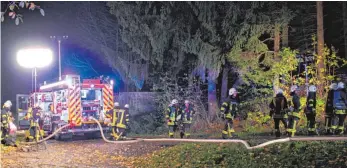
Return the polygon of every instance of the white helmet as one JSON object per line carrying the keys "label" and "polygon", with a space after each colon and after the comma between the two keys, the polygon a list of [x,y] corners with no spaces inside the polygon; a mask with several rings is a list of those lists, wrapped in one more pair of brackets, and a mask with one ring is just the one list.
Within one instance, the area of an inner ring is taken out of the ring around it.
{"label": "white helmet", "polygon": [[293,85],[290,90],[292,92],[296,91],[298,88],[298,86],[297,85]]}
{"label": "white helmet", "polygon": [[115,107],[119,107],[120,106],[119,102],[115,102],[114,105]]}
{"label": "white helmet", "polygon": [[343,82],[339,82],[338,85],[339,90],[340,89],[344,89],[345,87],[344,88],[344,83]]}
{"label": "white helmet", "polygon": [[10,108],[12,105],[11,101],[9,100],[8,100],[4,103],[4,107],[6,107]]}
{"label": "white helmet", "polygon": [[123,107],[128,108],[129,108],[129,104],[127,104]]}
{"label": "white helmet", "polygon": [[283,90],[279,88],[278,90],[277,88],[276,94],[283,94]]}
{"label": "white helmet", "polygon": [[172,105],[177,104],[178,104],[178,100],[177,99],[173,99],[171,103]]}
{"label": "white helmet", "polygon": [[229,91],[229,95],[232,95],[238,91],[234,88],[231,88]]}
{"label": "white helmet", "polygon": [[315,85],[310,85],[309,88],[309,92],[316,92],[316,90],[317,90]]}
{"label": "white helmet", "polygon": [[333,89],[336,88],[337,84],[336,83],[332,83],[329,87],[331,88],[329,89]]}
{"label": "white helmet", "polygon": [[189,100],[185,100],[185,104],[189,104],[191,102]]}

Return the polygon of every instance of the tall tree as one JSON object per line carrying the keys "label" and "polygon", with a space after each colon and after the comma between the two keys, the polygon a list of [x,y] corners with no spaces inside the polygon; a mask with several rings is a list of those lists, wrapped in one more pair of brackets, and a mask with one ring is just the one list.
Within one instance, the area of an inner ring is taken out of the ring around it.
{"label": "tall tree", "polygon": [[347,5],[346,1],[344,1],[342,2],[343,8],[343,31],[344,45],[345,55],[345,59],[347,59],[347,13],[346,15],[347,9]]}
{"label": "tall tree", "polygon": [[325,80],[324,77],[325,64],[324,63],[325,58],[324,57],[324,35],[323,16],[323,3],[322,1],[318,1],[316,2],[317,8],[317,49],[317,60],[318,64],[317,68],[318,74],[318,82],[319,80],[318,87],[318,88],[321,94],[322,93],[324,84],[323,81]]}

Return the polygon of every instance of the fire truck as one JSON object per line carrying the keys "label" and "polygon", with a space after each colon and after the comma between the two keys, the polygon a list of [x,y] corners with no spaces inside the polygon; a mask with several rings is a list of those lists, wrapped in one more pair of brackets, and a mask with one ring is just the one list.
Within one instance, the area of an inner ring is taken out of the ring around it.
{"label": "fire truck", "polygon": [[[71,139],[74,134],[83,134],[88,137],[100,136],[100,131],[96,123],[90,118],[92,117],[98,119],[103,124],[105,113],[107,111],[113,109],[114,103],[113,98],[113,80],[107,81],[100,79],[85,79],[81,82],[80,75],[65,75],[60,81],[42,85],[39,91],[30,95],[30,108],[37,104],[42,108],[42,116],[43,121],[41,124],[43,129],[47,135],[52,133],[65,124],[70,124],[70,126],[54,136],[56,140],[62,140]],[[101,125],[105,128],[108,125]]]}

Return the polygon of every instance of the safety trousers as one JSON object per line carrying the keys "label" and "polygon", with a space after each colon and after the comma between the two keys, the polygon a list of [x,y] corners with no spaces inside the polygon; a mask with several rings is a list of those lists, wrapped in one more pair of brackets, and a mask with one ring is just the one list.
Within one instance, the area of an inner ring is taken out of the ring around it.
{"label": "safety trousers", "polygon": [[286,118],[274,118],[275,133],[276,138],[277,137],[280,137],[281,133],[280,134],[280,129],[279,125],[280,127],[280,122],[282,122],[286,130],[287,128],[287,124],[288,122]]}
{"label": "safety trousers", "polygon": [[182,126],[180,134],[181,138],[183,138],[185,136],[187,138],[191,137],[190,136],[190,130],[191,124],[189,123],[183,123]]}
{"label": "safety trousers", "polygon": [[122,137],[126,137],[126,128],[121,128],[114,126],[112,126],[111,135],[113,138],[113,139],[117,140],[121,138]]}
{"label": "safety trousers", "polygon": [[312,135],[316,133],[316,125],[315,121],[316,113],[306,113],[307,121],[307,126],[309,135]]}
{"label": "safety trousers", "polygon": [[335,129],[333,126],[333,123],[332,125],[334,116],[333,114],[326,114],[325,117],[325,128],[326,134],[330,134],[334,133]]}
{"label": "safety trousers", "polygon": [[346,114],[335,114],[335,115],[332,122],[332,128],[336,129],[335,130],[335,132],[334,133],[338,135],[341,134],[345,133],[344,132],[344,123],[346,116]]}
{"label": "safety trousers", "polygon": [[295,116],[292,115],[288,116],[288,126],[287,130],[288,134],[289,137],[293,137],[295,135],[296,131],[296,127],[298,122],[300,118],[299,118]]}
{"label": "safety trousers", "polygon": [[224,139],[231,138],[233,137],[233,133],[236,131],[233,129],[233,119],[229,118],[226,118],[225,120],[225,124],[224,128],[222,132],[222,138]]}
{"label": "safety trousers", "polygon": [[177,129],[177,125],[169,125],[169,137],[172,138],[174,137],[174,133],[175,133]]}

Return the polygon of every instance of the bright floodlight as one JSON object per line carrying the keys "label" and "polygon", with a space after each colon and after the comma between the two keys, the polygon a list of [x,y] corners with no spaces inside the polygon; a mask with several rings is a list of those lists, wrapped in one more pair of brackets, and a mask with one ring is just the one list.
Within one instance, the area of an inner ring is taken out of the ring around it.
{"label": "bright floodlight", "polygon": [[52,52],[50,49],[40,48],[34,48],[32,49],[24,49],[20,50],[17,54],[17,62],[18,62],[20,66],[27,68],[41,68],[47,66],[52,62],[53,56]]}

